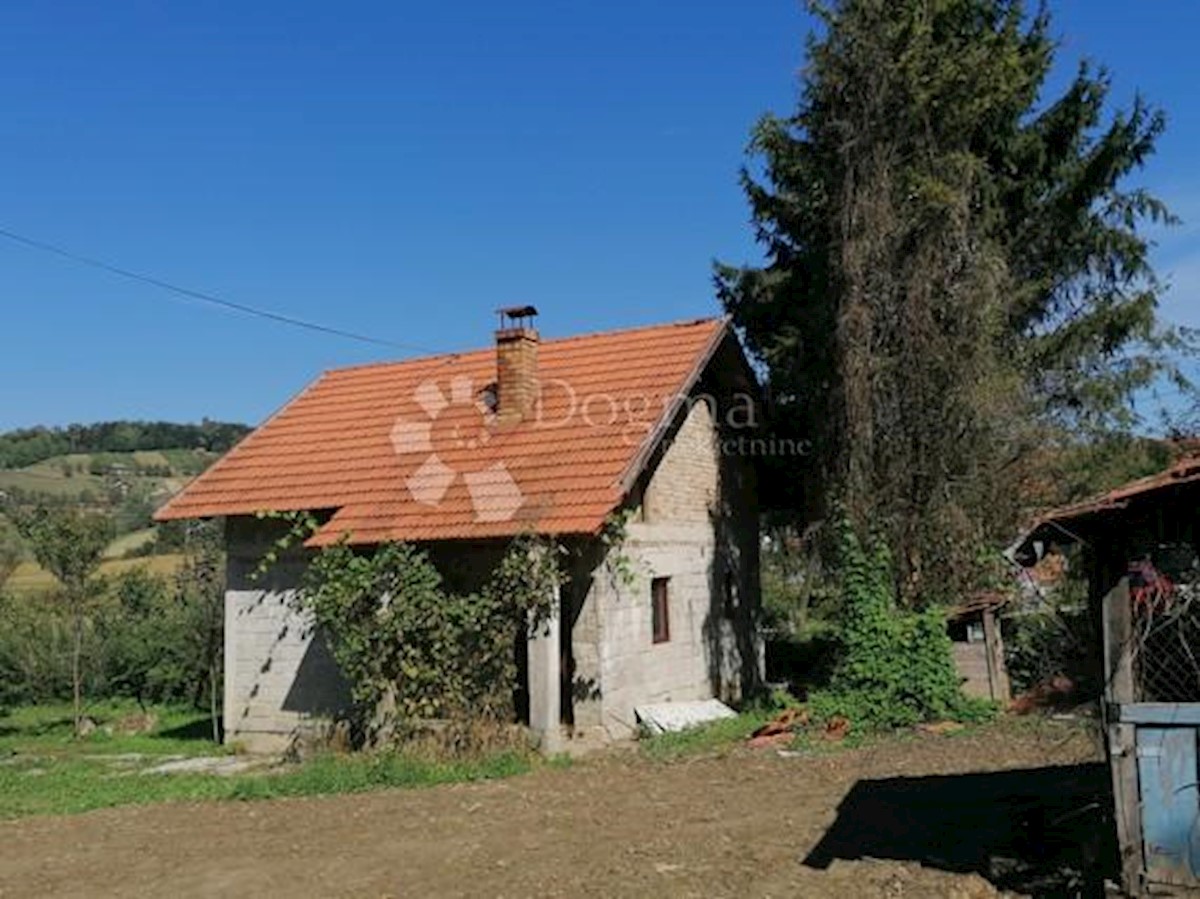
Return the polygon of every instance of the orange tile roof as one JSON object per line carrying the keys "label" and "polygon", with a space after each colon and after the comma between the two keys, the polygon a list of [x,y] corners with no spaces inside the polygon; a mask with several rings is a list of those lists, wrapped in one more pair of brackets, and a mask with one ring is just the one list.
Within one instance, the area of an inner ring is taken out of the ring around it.
{"label": "orange tile roof", "polygon": [[532,417],[516,425],[496,425],[484,411],[483,392],[497,378],[495,349],[328,371],[162,508],[155,517],[162,520],[305,510],[334,510],[333,517],[309,542],[325,545],[346,536],[353,543],[498,537],[533,530],[546,534],[595,533],[620,501],[651,447],[673,401],[687,394],[728,329],[720,319],[705,320],[545,341],[539,345],[540,407]]}

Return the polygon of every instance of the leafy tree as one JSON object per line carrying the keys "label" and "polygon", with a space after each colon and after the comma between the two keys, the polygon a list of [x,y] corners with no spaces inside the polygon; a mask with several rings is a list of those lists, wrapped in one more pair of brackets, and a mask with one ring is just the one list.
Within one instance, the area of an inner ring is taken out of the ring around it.
{"label": "leafy tree", "polygon": [[1018,512],[1011,481],[1015,462],[1044,442],[1046,430],[1127,424],[1130,393],[1164,373],[1178,374],[1167,359],[1179,338],[1156,320],[1159,283],[1150,267],[1143,225],[1172,219],[1164,205],[1145,191],[1122,185],[1152,152],[1165,120],[1139,97],[1129,110],[1106,116],[1108,75],[1084,64],[1061,97],[1043,97],[1056,46],[1044,8],[1031,17],[1020,0],[811,0],[824,29],[809,41],[799,108],[787,118],[767,116],[756,127],[751,145],[762,172],[742,174],[757,234],[768,259],[762,268],[717,267],[718,294],[766,371],[781,436],[805,437],[814,451],[798,495],[787,496],[807,521],[821,519],[840,501],[860,532],[879,525],[897,556],[898,578],[908,599],[962,589],[976,549],[1008,531]]}
{"label": "leafy tree", "polygon": [[144,706],[146,702],[190,702],[198,708],[207,707],[211,715],[214,741],[219,741],[219,705],[224,599],[224,563],[220,523],[207,522],[192,525],[183,549],[185,558],[172,580],[138,567],[125,572],[113,580],[108,614],[101,617],[105,664],[104,689],[111,695],[131,696]]}
{"label": "leafy tree", "polygon": [[188,659],[191,672],[191,700],[198,708],[206,698],[213,730],[213,742],[220,742],[220,703],[224,622],[225,576],[225,559],[223,545],[223,521],[215,520],[190,525],[184,544],[184,560],[176,576],[176,595],[183,613],[184,629],[189,649]]}
{"label": "leafy tree", "polygon": [[111,540],[112,530],[108,519],[97,515],[62,509],[39,509],[31,513],[19,516],[16,525],[28,543],[37,562],[58,581],[60,596],[71,622],[72,689],[76,733],[80,730],[82,722],[82,660],[85,626],[89,611],[103,592],[103,582],[96,576],[104,551]]}
{"label": "leafy tree", "polygon": [[833,576],[821,556],[822,533],[819,527],[810,527],[802,534],[784,521],[768,520],[765,524],[765,539],[761,554],[761,585],[763,608],[767,620],[772,627],[789,636],[804,634],[814,613],[821,618],[829,618],[837,603],[837,591]]}
{"label": "leafy tree", "polygon": [[100,620],[101,640],[104,650],[104,689],[108,694],[132,697],[144,708],[147,701],[157,699],[178,699],[178,691],[172,689],[181,679],[182,658],[190,648],[181,636],[178,619],[167,580],[141,566],[121,573],[111,583],[112,602]]}
{"label": "leafy tree", "polygon": [[54,606],[46,608],[44,604],[25,596],[16,596],[0,592],[0,705],[61,700],[71,694],[71,677],[66,662],[71,656],[71,629],[62,609]]}
{"label": "leafy tree", "polygon": [[19,535],[6,518],[0,516],[0,589],[2,589],[24,557],[25,550]]}

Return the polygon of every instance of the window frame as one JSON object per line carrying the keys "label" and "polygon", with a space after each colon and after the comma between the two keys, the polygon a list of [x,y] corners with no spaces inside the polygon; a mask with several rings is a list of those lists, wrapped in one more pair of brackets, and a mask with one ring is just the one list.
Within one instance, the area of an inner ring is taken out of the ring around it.
{"label": "window frame", "polygon": [[671,637],[670,628],[670,576],[653,577],[651,581],[651,625],[652,643],[656,645],[670,642]]}

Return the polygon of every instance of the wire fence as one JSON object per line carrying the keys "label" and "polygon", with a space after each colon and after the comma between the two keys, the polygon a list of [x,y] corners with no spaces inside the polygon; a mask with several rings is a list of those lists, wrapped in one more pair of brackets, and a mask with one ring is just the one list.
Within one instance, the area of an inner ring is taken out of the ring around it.
{"label": "wire fence", "polygon": [[1169,582],[1164,586],[1132,589],[1134,636],[1134,661],[1135,701],[1174,703],[1200,702],[1200,588],[1195,584],[1178,585]]}

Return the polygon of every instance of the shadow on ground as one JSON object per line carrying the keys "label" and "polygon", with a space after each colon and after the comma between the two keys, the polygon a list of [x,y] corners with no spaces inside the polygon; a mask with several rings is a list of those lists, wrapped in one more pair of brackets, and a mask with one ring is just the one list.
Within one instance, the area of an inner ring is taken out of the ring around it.
{"label": "shadow on ground", "polygon": [[[185,724],[173,728],[157,731],[154,736],[160,738],[182,740],[193,740],[201,742],[214,742],[214,730],[211,718],[199,718]],[[218,729],[218,737],[220,737],[220,729]]]}
{"label": "shadow on ground", "polygon": [[959,873],[978,873],[1001,889],[1040,895],[1102,895],[1104,878],[1115,878],[1116,854],[1109,811],[1111,796],[1107,770],[1101,763],[961,775],[859,781],[840,804],[836,821],[803,863],[813,868],[827,868],[837,859],[853,860],[867,858],[920,862],[924,866]]}

